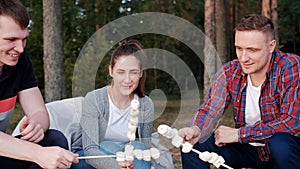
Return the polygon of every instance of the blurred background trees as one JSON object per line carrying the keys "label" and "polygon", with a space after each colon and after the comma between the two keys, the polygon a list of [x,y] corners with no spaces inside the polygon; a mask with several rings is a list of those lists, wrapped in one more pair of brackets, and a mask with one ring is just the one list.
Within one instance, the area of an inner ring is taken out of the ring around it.
{"label": "blurred background trees", "polygon": [[[67,97],[72,97],[72,82],[74,65],[81,50],[89,38],[99,29],[108,23],[124,16],[142,12],[159,12],[171,14],[186,19],[207,34],[211,41],[217,49],[217,52],[221,59],[222,63],[235,58],[233,35],[233,29],[235,24],[243,15],[251,13],[261,13],[270,17],[277,26],[279,44],[278,48],[286,52],[292,52],[300,55],[300,49],[296,47],[300,45],[300,1],[286,0],[61,0],[53,0],[51,3],[46,0],[21,0],[28,9],[29,14],[31,18],[30,29],[30,35],[27,45],[33,63],[36,76],[47,102]],[[200,60],[190,48],[181,42],[173,38],[155,34],[145,34],[132,37],[141,41],[145,48],[160,48],[171,52],[175,54],[179,57],[188,65],[197,81],[199,88],[205,90],[205,86],[209,86],[209,77],[205,75],[204,64],[213,65],[205,68],[211,69],[215,72],[221,65],[218,65],[214,58],[206,58],[205,63]],[[146,87],[148,92],[157,88],[161,89],[171,97],[179,97],[179,88],[175,81],[167,73],[157,70],[147,70],[148,78]],[[107,53],[107,58],[104,59],[98,71],[95,86],[100,87],[107,84],[107,69],[110,53]],[[52,41],[50,36],[58,36],[54,34],[46,34],[52,30],[61,35],[59,39]],[[61,10],[55,7],[57,3],[61,3]],[[45,22],[52,17],[57,19],[49,22]],[[50,8],[56,15],[48,13]],[[61,17],[61,21],[57,20]]]}

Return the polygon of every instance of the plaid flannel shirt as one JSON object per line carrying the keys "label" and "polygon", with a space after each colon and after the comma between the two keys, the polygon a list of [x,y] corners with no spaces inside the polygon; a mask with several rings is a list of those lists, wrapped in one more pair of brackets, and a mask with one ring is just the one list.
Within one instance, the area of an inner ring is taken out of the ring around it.
{"label": "plaid flannel shirt", "polygon": [[266,143],[266,146],[256,148],[262,161],[268,161],[270,152],[268,148],[268,142],[270,137],[276,132],[286,132],[292,135],[300,137],[300,57],[294,54],[286,53],[277,50],[273,52],[270,66],[269,67],[266,74],[266,79],[261,88],[261,95],[259,101],[261,116],[261,120],[250,126],[246,126],[245,117],[246,93],[247,79],[247,75],[243,73],[238,60],[234,60],[227,63],[219,70],[215,77],[215,79],[210,88],[206,99],[202,105],[199,108],[191,124],[201,127],[201,137],[200,141],[205,140],[214,130],[229,104],[232,103],[233,107],[233,115],[235,123],[235,127],[239,129],[239,142],[244,143],[255,142]]}

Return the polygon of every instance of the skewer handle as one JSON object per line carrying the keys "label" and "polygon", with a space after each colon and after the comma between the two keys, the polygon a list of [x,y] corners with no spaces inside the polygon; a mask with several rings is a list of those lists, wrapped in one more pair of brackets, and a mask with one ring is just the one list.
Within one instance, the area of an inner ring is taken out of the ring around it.
{"label": "skewer handle", "polygon": [[220,165],[228,169],[233,169],[233,168],[225,164],[222,164]]}
{"label": "skewer handle", "polygon": [[89,159],[102,158],[113,158],[117,156],[115,155],[101,155],[97,156],[82,156],[77,158],[80,160],[85,159]]}

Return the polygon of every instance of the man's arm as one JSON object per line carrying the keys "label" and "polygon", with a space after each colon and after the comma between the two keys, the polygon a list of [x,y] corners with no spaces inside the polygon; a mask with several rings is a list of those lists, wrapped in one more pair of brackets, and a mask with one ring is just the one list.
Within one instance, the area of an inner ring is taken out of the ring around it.
{"label": "man's arm", "polygon": [[63,149],[59,147],[41,147],[40,145],[18,139],[11,136],[5,133],[1,132],[0,133],[0,156],[3,156],[21,160],[34,162],[44,168],[66,168],[66,166],[70,166],[73,162],[78,162],[78,158],[77,160],[78,155],[74,154],[71,152]]}
{"label": "man's arm", "polygon": [[23,90],[18,93],[18,97],[21,105],[27,118],[23,121],[20,127],[20,130],[23,137],[21,139],[33,142],[38,142],[43,139],[45,130],[48,130],[50,122],[49,121],[49,116],[42,96],[38,87],[34,87],[29,89]]}

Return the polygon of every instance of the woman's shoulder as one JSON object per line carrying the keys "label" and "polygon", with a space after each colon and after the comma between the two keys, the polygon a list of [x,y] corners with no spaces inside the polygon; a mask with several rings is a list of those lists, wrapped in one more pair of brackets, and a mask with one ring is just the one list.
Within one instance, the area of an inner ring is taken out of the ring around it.
{"label": "woman's shoulder", "polygon": [[92,91],[88,92],[84,98],[85,101],[88,102],[93,102],[98,104],[100,103],[105,105],[108,101],[107,86],[104,87],[100,88],[99,88]]}
{"label": "woman's shoulder", "polygon": [[98,98],[99,96],[102,97],[106,95],[107,95],[107,86],[105,86],[100,88],[99,88],[91,91],[86,94],[86,96],[90,96],[91,95],[95,96],[95,94]]}
{"label": "woman's shoulder", "polygon": [[144,97],[139,97],[140,104],[142,107],[142,105],[146,107],[153,107],[153,102],[151,98],[145,95]]}
{"label": "woman's shoulder", "polygon": [[147,103],[152,103],[152,99],[148,96],[146,95],[142,97],[139,97],[139,101],[140,100]]}

